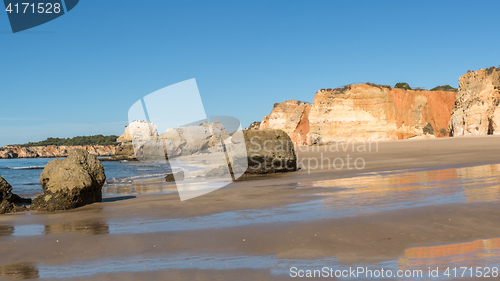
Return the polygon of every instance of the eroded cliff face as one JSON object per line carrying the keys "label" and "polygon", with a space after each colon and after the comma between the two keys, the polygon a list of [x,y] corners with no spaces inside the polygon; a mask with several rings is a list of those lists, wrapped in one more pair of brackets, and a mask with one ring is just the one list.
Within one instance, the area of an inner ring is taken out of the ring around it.
{"label": "eroded cliff face", "polygon": [[6,146],[0,149],[0,159],[21,158],[48,158],[63,157],[67,157],[70,151],[74,149],[80,149],[84,150],[88,152],[92,155],[101,156],[113,156],[115,152],[115,146],[104,146],[97,145],[93,146],[36,146],[32,147],[10,146]]}
{"label": "eroded cliff face", "polygon": [[335,141],[356,141],[405,139],[417,137],[442,137],[447,135],[446,127],[450,117],[456,94],[455,92],[395,89],[387,86],[380,86],[372,84],[360,84],[343,87],[339,89],[319,91],[316,95],[309,116],[310,127],[309,138],[309,143],[327,143]]}
{"label": "eroded cliff face", "polygon": [[307,136],[309,132],[309,114],[311,107],[310,103],[293,100],[289,100],[281,103],[276,103],[270,115],[264,117],[264,118],[260,124],[259,129],[280,129],[286,132],[292,140],[294,144],[301,145],[307,144]]}
{"label": "eroded cliff face", "polygon": [[324,89],[316,93],[313,104],[301,103],[294,100],[286,101],[275,105],[270,115],[266,116],[261,122],[260,129],[270,128],[283,130],[289,134],[295,145],[326,143],[338,141],[359,141],[405,139],[417,137],[443,137],[448,135],[447,126],[455,100],[456,92],[394,89],[388,86],[381,86],[373,84],[358,84],[336,89]]}
{"label": "eroded cliff face", "polygon": [[481,69],[477,71],[469,72],[459,78],[459,88],[448,127],[451,136],[473,135],[500,134],[500,111],[499,107],[500,99],[500,69],[492,67],[487,69]]}

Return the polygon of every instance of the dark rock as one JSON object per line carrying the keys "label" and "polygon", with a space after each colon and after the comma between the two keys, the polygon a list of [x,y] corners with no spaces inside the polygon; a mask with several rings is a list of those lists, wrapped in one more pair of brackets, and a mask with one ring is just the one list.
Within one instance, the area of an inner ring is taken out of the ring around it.
{"label": "dark rock", "polygon": [[184,180],[184,175],[185,177],[184,171],[180,171],[176,173],[175,172],[175,176],[174,173],[171,173],[166,176],[165,179],[166,182],[175,182],[176,177],[178,181],[180,181]]}
{"label": "dark rock", "polygon": [[31,203],[31,199],[24,199],[17,195],[12,193],[12,187],[4,178],[0,177],[0,214],[9,213],[21,212],[26,210],[26,206],[17,206],[16,204],[28,203],[27,204]]}
{"label": "dark rock", "polygon": [[[297,159],[292,141],[287,133],[281,130],[269,129],[264,129],[260,130],[245,130],[240,134],[236,134],[231,138],[230,143],[226,143],[226,148],[230,153],[228,166],[230,171],[237,178],[242,175],[253,175],[278,173],[296,171],[297,169]],[[226,170],[221,167],[209,171],[208,176],[213,177],[218,175],[223,176]],[[243,142],[245,142],[246,151],[239,145]]]}
{"label": "dark rock", "polygon": [[[294,148],[293,142],[287,133],[281,130],[267,129],[265,130],[245,130],[243,133],[245,139],[247,154],[248,167],[245,173],[248,174],[263,174],[297,171],[297,159]],[[233,169],[237,169],[236,164]]]}
{"label": "dark rock", "polygon": [[33,201],[32,208],[47,211],[65,210],[75,208],[96,202],[102,202],[102,187],[106,178],[103,166],[97,157],[81,149],[74,149],[65,160],[53,160],[48,163],[42,173],[40,179],[44,193],[36,197]]}
{"label": "dark rock", "polygon": [[121,143],[116,147],[114,156],[110,157],[102,158],[101,161],[125,161],[123,160],[130,161],[138,161],[135,155],[134,148],[132,144],[133,143]]}

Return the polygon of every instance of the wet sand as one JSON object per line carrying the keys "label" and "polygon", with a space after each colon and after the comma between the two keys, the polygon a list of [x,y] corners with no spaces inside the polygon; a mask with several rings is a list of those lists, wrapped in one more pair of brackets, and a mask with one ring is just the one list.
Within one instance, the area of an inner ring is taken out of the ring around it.
{"label": "wet sand", "polygon": [[[148,183],[140,186],[141,193],[118,195],[79,209],[51,214],[16,214],[0,216],[0,278],[38,277],[43,279],[96,280],[288,280],[291,266],[307,269],[317,269],[326,266],[339,269],[359,265],[377,268],[426,268],[430,266],[500,266],[500,166],[500,136],[453,138],[378,142],[378,151],[366,152],[351,151],[332,152],[331,147],[297,148],[299,160],[304,159],[300,170],[292,173],[254,178],[233,183],[227,187],[181,203],[177,194],[148,193]],[[366,163],[363,170],[350,169],[346,166],[339,170],[318,165],[308,159],[344,158],[348,155],[354,159],[362,157]],[[366,277],[350,280],[371,280]],[[397,278],[383,280],[403,280]]]}

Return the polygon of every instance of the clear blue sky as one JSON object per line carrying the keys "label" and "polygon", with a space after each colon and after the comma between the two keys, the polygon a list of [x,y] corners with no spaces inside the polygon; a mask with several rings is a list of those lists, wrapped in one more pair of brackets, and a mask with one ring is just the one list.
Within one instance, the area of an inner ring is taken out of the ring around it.
{"label": "clear blue sky", "polygon": [[[315,92],[323,88],[332,88],[355,82],[369,82],[391,85],[404,80],[414,87],[430,88],[444,84],[458,86],[458,77],[467,71],[499,65],[500,28],[498,15],[500,1],[260,1],[152,0],[148,1],[114,0],[82,0],[71,12],[49,23],[12,35],[6,13],[0,10],[0,91],[1,95],[0,126],[0,145],[42,140],[48,137],[69,137],[94,134],[121,134],[127,122],[127,110],[140,98],[163,87],[195,77],[208,115],[227,115],[239,118],[245,127],[269,114],[274,103],[294,99],[312,102]],[[166,104],[165,110],[175,106]]]}

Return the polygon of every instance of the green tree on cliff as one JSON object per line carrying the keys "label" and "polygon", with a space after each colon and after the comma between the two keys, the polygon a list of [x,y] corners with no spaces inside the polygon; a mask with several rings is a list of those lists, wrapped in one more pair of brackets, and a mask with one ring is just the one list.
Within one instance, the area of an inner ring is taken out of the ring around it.
{"label": "green tree on cliff", "polygon": [[408,83],[404,82],[398,82],[400,83],[396,83],[394,87],[394,88],[398,88],[406,90],[411,90],[411,88]]}
{"label": "green tree on cliff", "polygon": [[431,89],[430,91],[457,91],[457,89],[452,87],[449,85],[440,85],[442,86],[438,86]]}
{"label": "green tree on cliff", "polygon": [[26,147],[33,146],[46,146],[50,145],[59,146],[66,145],[64,146],[95,145],[117,145],[116,139],[117,141],[118,136],[114,135],[107,136],[99,135],[95,135],[91,136],[80,136],[72,138],[56,138],[50,137],[43,141],[35,142],[30,142],[20,146]]}

